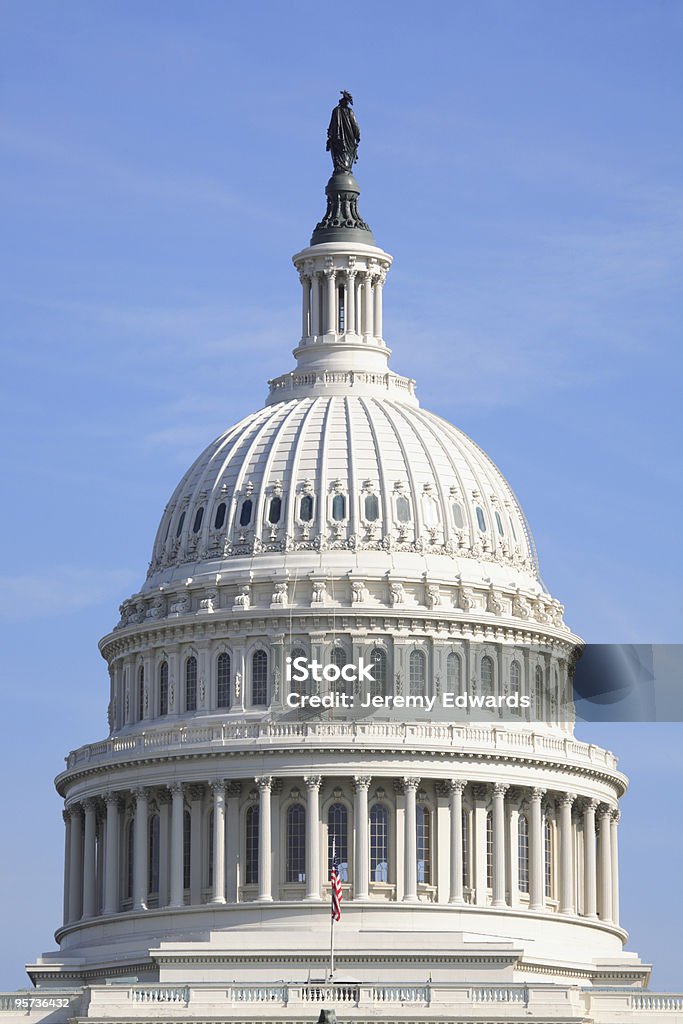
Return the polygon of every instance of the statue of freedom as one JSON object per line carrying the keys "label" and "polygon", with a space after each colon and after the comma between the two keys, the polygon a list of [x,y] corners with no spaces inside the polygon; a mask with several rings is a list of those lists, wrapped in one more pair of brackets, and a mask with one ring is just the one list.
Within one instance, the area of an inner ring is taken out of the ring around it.
{"label": "statue of freedom", "polygon": [[353,164],[357,161],[357,152],[360,139],[360,130],[351,106],[354,100],[349,92],[343,90],[338,104],[332,112],[327,135],[327,144],[326,149],[331,152],[335,173],[352,173]]}

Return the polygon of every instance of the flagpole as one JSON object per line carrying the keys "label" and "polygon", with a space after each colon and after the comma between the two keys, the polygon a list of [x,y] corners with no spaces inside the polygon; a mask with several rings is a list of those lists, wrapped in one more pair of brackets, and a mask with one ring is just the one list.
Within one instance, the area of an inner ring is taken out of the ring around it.
{"label": "flagpole", "polygon": [[[335,921],[334,914],[331,909],[330,918],[330,973],[329,978],[330,982],[333,981],[334,971],[334,923]],[[332,863],[334,864],[336,853],[336,837],[333,835],[332,850]],[[333,901],[333,894],[330,895]]]}

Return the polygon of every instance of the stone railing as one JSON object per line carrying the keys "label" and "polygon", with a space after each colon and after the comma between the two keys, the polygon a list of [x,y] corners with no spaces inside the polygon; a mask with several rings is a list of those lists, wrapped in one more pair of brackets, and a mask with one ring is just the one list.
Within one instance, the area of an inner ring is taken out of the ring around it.
{"label": "stone railing", "polygon": [[195,748],[197,753],[225,748],[290,748],[305,745],[356,747],[376,744],[408,750],[461,750],[470,754],[498,752],[503,754],[532,756],[560,761],[571,765],[593,767],[614,771],[618,761],[610,752],[570,737],[555,736],[502,726],[431,723],[381,722],[372,720],[356,722],[298,722],[276,721],[247,722],[243,720],[203,725],[153,727],[140,732],[85,745],[71,752],[66,759],[68,771],[84,764],[137,758],[159,750],[188,752],[188,748]]}
{"label": "stone railing", "polygon": [[270,395],[281,395],[284,399],[286,391],[293,391],[301,387],[317,386],[323,388],[341,384],[350,387],[357,385],[368,385],[379,386],[389,391],[393,389],[404,392],[412,396],[415,394],[415,380],[398,375],[391,372],[375,373],[368,371],[321,370],[315,371],[290,372],[268,381]]}
{"label": "stone railing", "polygon": [[143,987],[135,986],[128,989],[128,998],[134,1003],[157,1004],[180,1004],[185,1007],[189,1006],[190,992],[189,987],[177,986],[152,985]]}

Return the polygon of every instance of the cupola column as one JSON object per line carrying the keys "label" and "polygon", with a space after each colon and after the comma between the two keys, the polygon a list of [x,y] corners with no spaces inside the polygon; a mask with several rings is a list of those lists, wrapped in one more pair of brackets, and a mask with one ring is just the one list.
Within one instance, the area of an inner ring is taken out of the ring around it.
{"label": "cupola column", "polygon": [[371,271],[366,271],[363,275],[363,328],[362,333],[368,340],[372,337],[374,332],[373,325],[373,299],[372,276]]}
{"label": "cupola column", "polygon": [[308,776],[303,778],[307,789],[306,845],[306,900],[319,902],[321,898],[320,891],[319,838],[319,793],[322,780],[321,776]]}
{"label": "cupola column", "polygon": [[505,875],[506,871],[505,852],[505,794],[510,786],[497,782],[493,787],[493,802],[492,817],[493,839],[493,877],[492,906],[501,907],[506,905],[505,894]]}
{"label": "cupola column", "polygon": [[80,805],[72,805],[68,810],[71,820],[70,865],[69,890],[69,922],[72,923],[80,919],[83,905],[83,820]]}
{"label": "cupola column", "polygon": [[569,793],[564,793],[559,800],[559,845],[560,903],[559,912],[563,914],[574,914],[572,846],[573,848],[572,806],[576,795]]}
{"label": "cupola column", "polygon": [[313,272],[311,276],[311,306],[310,329],[309,333],[311,337],[316,336],[322,333],[321,326],[320,295],[320,276],[319,272]]}
{"label": "cupola column", "polygon": [[374,287],[374,335],[380,340],[383,335],[383,285],[386,278],[386,271],[382,271],[376,279]]}
{"label": "cupola column", "polygon": [[183,855],[184,821],[184,791],[182,783],[174,783],[170,788],[172,800],[171,817],[171,831],[170,906],[175,908],[184,906],[184,859]]}
{"label": "cupola column", "polygon": [[259,790],[258,871],[258,902],[272,902],[272,863],[271,840],[271,802],[272,778],[268,776],[255,778]]}
{"label": "cupola column", "polygon": [[302,286],[302,339],[308,338],[312,332],[310,325],[310,309],[311,281],[309,276],[303,272],[300,272],[300,279]]}
{"label": "cupola column", "polygon": [[618,856],[618,823],[620,819],[620,813],[618,809],[613,809],[611,817],[611,858],[612,880],[612,920],[615,925],[619,925],[619,879]]}
{"label": "cupola column", "polygon": [[405,822],[404,827],[405,841],[404,864],[404,892],[403,901],[408,902],[417,902],[417,840],[416,817],[416,792],[420,782],[419,778],[405,777],[403,781],[405,798]]}
{"label": "cupola column", "polygon": [[149,848],[148,839],[148,796],[145,787],[140,787],[134,790],[135,807],[134,830],[134,876],[133,909],[138,911],[147,909],[148,863]]}
{"label": "cupola column", "polygon": [[368,898],[369,892],[369,853],[368,830],[368,791],[371,780],[370,776],[354,776],[355,802],[354,810],[356,842],[354,876],[354,900],[364,900]]}
{"label": "cupola column", "polygon": [[612,923],[612,877],[611,854],[611,821],[612,809],[607,805],[601,805],[599,816],[598,851],[599,861],[600,893],[599,913],[600,919],[606,923]]}
{"label": "cupola column", "polygon": [[450,800],[450,903],[457,904],[464,904],[463,883],[463,844],[462,821],[462,795],[466,783],[462,780],[451,780],[449,784]]}
{"label": "cupola column", "polygon": [[70,863],[71,827],[71,815],[65,808],[62,813],[65,829],[64,862],[64,886],[63,909],[63,923],[68,925],[69,917],[69,885]]}
{"label": "cupola column", "polygon": [[535,788],[531,791],[530,803],[530,910],[542,910],[544,906],[544,844],[542,806],[542,799],[545,793],[543,789]]}
{"label": "cupola column", "polygon": [[327,335],[334,335],[337,329],[336,306],[336,275],[333,268],[328,268],[324,270],[325,282],[325,293],[326,297],[325,306],[325,323],[324,330]]}
{"label": "cupola column", "polygon": [[353,334],[357,333],[356,322],[356,304],[355,299],[357,270],[353,269],[349,269],[346,273],[345,319],[345,333],[349,334]]}
{"label": "cupola column", "polygon": [[225,783],[222,779],[211,783],[211,788],[213,796],[213,890],[211,904],[222,904],[226,903],[225,890]]}
{"label": "cupola column", "polygon": [[595,813],[597,805],[597,800],[588,800],[584,802],[583,819],[584,874],[584,916],[593,919],[597,918],[596,907],[596,854],[595,831]]}
{"label": "cupola column", "polygon": [[106,839],[104,881],[105,887],[103,911],[105,915],[111,915],[117,913],[119,908],[119,894],[118,890],[119,876],[120,813],[120,800],[117,793],[108,793],[104,796],[106,808]]}

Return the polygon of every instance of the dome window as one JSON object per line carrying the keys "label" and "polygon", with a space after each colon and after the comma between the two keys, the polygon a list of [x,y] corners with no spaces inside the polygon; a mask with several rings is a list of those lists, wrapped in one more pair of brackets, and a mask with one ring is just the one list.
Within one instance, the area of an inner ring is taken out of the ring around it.
{"label": "dome window", "polygon": [[274,525],[275,524],[279,523],[281,517],[282,499],[276,495],[271,498],[268,515],[268,522]]}
{"label": "dome window", "polygon": [[197,509],[194,520],[193,527],[193,533],[196,534],[200,531],[203,519],[204,511],[204,507],[202,506]]}
{"label": "dome window", "polygon": [[216,510],[214,521],[214,529],[218,530],[223,526],[225,521],[226,515],[226,502],[221,502],[218,506]]}
{"label": "dome window", "polygon": [[189,712],[197,710],[197,658],[191,655],[187,660],[185,667],[185,710]]}
{"label": "dome window", "polygon": [[252,499],[248,498],[244,500],[241,509],[239,522],[241,527],[245,527],[249,525],[252,517],[253,504]]}
{"label": "dome window", "polygon": [[300,503],[300,510],[299,514],[301,522],[310,522],[313,518],[313,499],[312,495],[306,494],[302,496]]}
{"label": "dome window", "polygon": [[342,494],[335,494],[332,500],[332,519],[337,522],[340,522],[346,519],[346,497]]}
{"label": "dome window", "polygon": [[231,670],[230,657],[228,653],[222,652],[217,659],[217,708],[230,708],[230,684]]}
{"label": "dome window", "polygon": [[180,516],[177,527],[176,532],[176,538],[180,537],[184,525],[185,517],[185,511],[183,511]]}
{"label": "dome window", "polygon": [[377,495],[373,494],[366,494],[364,501],[364,515],[367,522],[376,522],[379,518],[379,501]]}
{"label": "dome window", "polygon": [[411,511],[409,499],[404,495],[399,495],[396,499],[396,517],[398,522],[403,523],[407,523],[411,521]]}
{"label": "dome window", "polygon": [[516,543],[517,541],[517,535],[514,527],[514,523],[511,517],[510,518],[510,524],[513,538]]}
{"label": "dome window", "polygon": [[482,532],[486,532],[486,523],[483,510],[480,506],[476,506],[476,515],[479,528]]}
{"label": "dome window", "polygon": [[499,512],[495,510],[495,517],[498,530],[500,537],[504,536],[504,530],[502,521]]}
{"label": "dome window", "polygon": [[457,502],[454,502],[452,506],[452,512],[454,524],[457,529],[464,529],[464,521],[462,509],[461,505]]}

